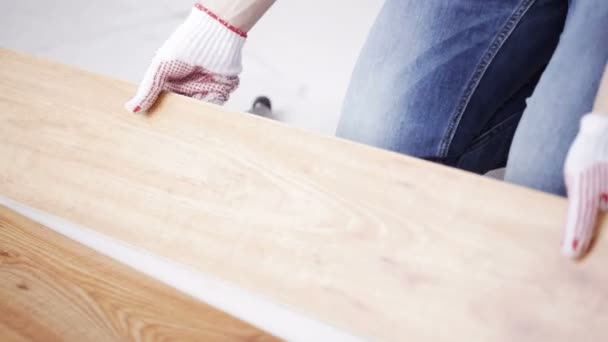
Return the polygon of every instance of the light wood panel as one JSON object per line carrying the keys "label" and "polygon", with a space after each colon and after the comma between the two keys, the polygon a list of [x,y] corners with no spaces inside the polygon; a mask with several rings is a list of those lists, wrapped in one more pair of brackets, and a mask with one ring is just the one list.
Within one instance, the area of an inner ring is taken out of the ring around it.
{"label": "light wood panel", "polygon": [[96,230],[250,289],[312,316],[366,337],[396,340],[433,341],[539,341],[604,340],[608,321],[608,246],[602,237],[589,260],[576,264],[562,258],[558,253],[566,203],[563,199],[494,181],[434,164],[332,138],[318,136],[257,117],[231,112],[172,94],[163,97],[151,117],[126,113],[121,106],[136,89],[133,85],[2,50],[0,54],[0,184],[0,194]]}
{"label": "light wood panel", "polygon": [[232,341],[237,340],[260,341],[274,341],[273,337],[141,274],[5,208],[0,206],[0,341],[169,341]]}

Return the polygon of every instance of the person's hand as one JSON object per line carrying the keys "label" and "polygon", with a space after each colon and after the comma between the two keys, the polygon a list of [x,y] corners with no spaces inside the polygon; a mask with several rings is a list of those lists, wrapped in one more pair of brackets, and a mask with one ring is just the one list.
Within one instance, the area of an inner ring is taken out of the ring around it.
{"label": "person's hand", "polygon": [[608,203],[608,114],[592,113],[582,117],[580,130],[568,153],[565,165],[565,179],[568,191],[569,203],[565,234],[562,249],[565,255],[575,258],[582,256],[588,249],[594,234],[599,209],[605,210]]}
{"label": "person's hand", "polygon": [[585,115],[582,119],[579,132],[568,153],[564,169],[565,180],[568,191],[569,203],[565,233],[562,248],[564,254],[570,257],[579,258],[588,250],[595,233],[599,210],[606,210],[608,206],[608,69],[607,67],[595,104],[593,113]]}
{"label": "person's hand", "polygon": [[222,104],[227,101],[231,92],[235,90],[239,83],[238,75],[241,70],[241,55],[242,47],[246,39],[246,33],[222,20],[201,5],[196,4],[186,21],[175,31],[157,52],[147,70],[135,96],[125,104],[126,109],[132,112],[147,111],[155,102],[161,91],[165,90],[217,104]]}

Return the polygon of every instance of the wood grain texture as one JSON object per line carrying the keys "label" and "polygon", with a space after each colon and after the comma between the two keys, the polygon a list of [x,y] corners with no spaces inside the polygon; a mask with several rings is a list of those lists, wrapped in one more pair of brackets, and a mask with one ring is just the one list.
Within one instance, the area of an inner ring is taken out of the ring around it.
{"label": "wood grain texture", "polygon": [[183,263],[289,305],[294,309],[366,337],[391,340],[440,341],[538,341],[605,340],[608,335],[608,247],[601,237],[590,259],[574,264],[558,255],[566,204],[565,200],[430,163],[328,137],[322,137],[253,116],[231,112],[173,94],[164,96],[151,116],[129,115],[121,106],[136,89],[133,85],[6,51],[0,51],[0,183],[0,194]]}
{"label": "wood grain texture", "polygon": [[0,313],[0,335],[3,341],[7,339],[38,341],[116,341],[120,340],[145,341],[188,340],[192,341],[213,340],[235,340],[270,341],[274,338],[248,325],[134,271],[54,232],[0,206]]}
{"label": "wood grain texture", "polygon": [[0,206],[0,341],[35,341],[228,341],[241,340],[256,341],[273,341],[273,337],[143,275],[22,216]]}

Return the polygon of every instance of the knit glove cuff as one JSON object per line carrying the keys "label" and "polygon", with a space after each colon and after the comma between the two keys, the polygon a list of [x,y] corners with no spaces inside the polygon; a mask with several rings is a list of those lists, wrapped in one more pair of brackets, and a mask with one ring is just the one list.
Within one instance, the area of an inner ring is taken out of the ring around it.
{"label": "knit glove cuff", "polygon": [[592,135],[590,136],[605,135],[608,131],[608,116],[604,113],[599,113],[593,112],[584,116],[581,120],[580,134],[583,135]]}
{"label": "knit glove cuff", "polygon": [[581,121],[579,133],[574,141],[571,153],[569,153],[565,166],[566,172],[581,172],[596,163],[601,161],[608,162],[608,115],[597,113],[589,113],[582,118]]}
{"label": "knit glove cuff", "polygon": [[176,60],[195,66],[202,66],[207,70],[216,74],[230,76],[239,74],[242,70],[241,57],[241,51],[246,39],[246,34],[216,16],[198,3],[192,10],[188,17],[158,51],[154,58],[161,61]]}

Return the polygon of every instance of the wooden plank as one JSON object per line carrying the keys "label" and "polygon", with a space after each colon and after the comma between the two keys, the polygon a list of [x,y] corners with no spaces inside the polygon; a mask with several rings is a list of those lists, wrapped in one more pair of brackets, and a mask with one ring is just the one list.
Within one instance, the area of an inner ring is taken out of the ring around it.
{"label": "wooden plank", "polygon": [[246,291],[212,275],[201,273],[188,266],[154,254],[136,246],[117,240],[98,232],[24,205],[0,196],[0,205],[28,218],[54,231],[117,261],[128,267],[159,281],[202,302],[207,303],[232,316],[242,320],[287,341],[359,341],[356,336],[308,316],[297,313],[282,305],[250,291]]}
{"label": "wooden plank", "polygon": [[601,263],[608,258],[605,236],[601,238],[590,259],[574,264],[558,255],[566,202],[561,198],[517,187],[404,156],[293,129],[271,121],[226,110],[172,94],[163,97],[151,116],[129,115],[121,106],[135,90],[133,85],[2,50],[0,54],[0,187],[0,194],[90,228],[265,295],[309,315],[365,337],[396,340],[549,341],[598,340],[606,338],[605,327],[608,322],[608,269]]}
{"label": "wooden plank", "polygon": [[188,340],[192,341],[215,340],[275,340],[273,337],[141,274],[5,208],[0,206],[0,313],[0,334],[2,341],[126,341]]}

